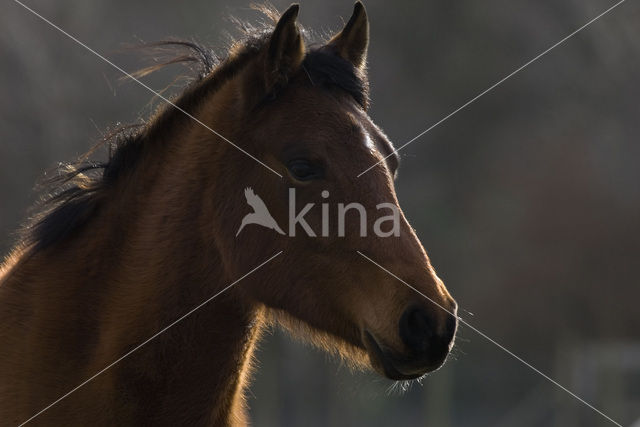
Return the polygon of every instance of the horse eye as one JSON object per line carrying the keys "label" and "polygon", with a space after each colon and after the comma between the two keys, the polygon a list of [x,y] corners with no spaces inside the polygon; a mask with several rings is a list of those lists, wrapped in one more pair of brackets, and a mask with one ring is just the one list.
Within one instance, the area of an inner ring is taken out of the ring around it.
{"label": "horse eye", "polygon": [[296,180],[302,181],[306,181],[321,177],[320,171],[318,167],[317,167],[308,160],[304,159],[296,159],[289,162],[287,166],[290,173]]}

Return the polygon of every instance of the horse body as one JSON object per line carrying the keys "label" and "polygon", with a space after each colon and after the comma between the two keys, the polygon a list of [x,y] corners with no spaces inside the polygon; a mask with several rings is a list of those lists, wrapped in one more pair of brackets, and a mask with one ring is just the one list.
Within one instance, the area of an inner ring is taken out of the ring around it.
{"label": "horse body", "polygon": [[[317,199],[322,188],[344,201],[356,197],[369,207],[390,200],[397,204],[393,187],[394,157],[356,183],[353,178],[358,171],[392,151],[390,143],[366,115],[366,83],[362,83],[368,38],[368,20],[360,3],[344,30],[319,50],[307,53],[295,21],[298,8],[294,5],[279,19],[274,31],[233,48],[228,59],[177,99],[176,104],[222,135],[227,136],[283,175],[280,179],[173,107],[164,108],[142,131],[124,139],[99,178],[87,178],[77,170],[68,176],[73,185],[36,222],[29,237],[7,258],[0,271],[0,419],[17,425],[46,408],[33,422],[48,425],[246,425],[243,391],[249,381],[253,350],[264,328],[275,320],[295,333],[301,330],[315,344],[392,379],[413,379],[442,365],[455,334],[455,304],[431,266],[425,252],[404,216],[401,235],[382,240],[359,236],[355,226],[345,237],[291,238],[260,227],[248,227],[237,237],[238,220],[248,213],[241,190],[252,186],[268,205],[276,223],[286,225],[288,187],[299,187],[300,204]],[[358,250],[383,260],[450,312],[438,310],[379,270],[363,263]],[[322,185],[287,171],[286,159],[304,156],[322,165]],[[287,262],[278,257],[231,288],[225,288],[280,250],[289,255]],[[224,290],[213,302],[173,325],[177,318]],[[313,213],[308,221],[318,224],[320,218]],[[342,163],[332,169],[329,160]]]}

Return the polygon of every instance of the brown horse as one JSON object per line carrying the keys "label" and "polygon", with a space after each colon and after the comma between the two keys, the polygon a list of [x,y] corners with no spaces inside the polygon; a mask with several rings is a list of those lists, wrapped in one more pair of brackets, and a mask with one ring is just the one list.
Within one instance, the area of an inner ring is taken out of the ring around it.
{"label": "brown horse", "polygon": [[[299,6],[291,6],[272,29],[237,43],[221,63],[214,67],[206,50],[199,50],[202,62],[212,69],[140,129],[123,137],[107,164],[74,168],[62,175],[64,185],[29,228],[26,237],[6,259],[0,271],[0,421],[14,425],[28,420],[48,425],[246,425],[243,391],[247,386],[253,350],[264,328],[273,321],[359,367],[369,367],[390,379],[414,379],[441,366],[451,348],[456,326],[456,305],[432,267],[421,244],[401,212],[398,236],[361,236],[360,228],[348,221],[343,235],[314,236],[300,232],[294,237],[250,224],[236,237],[242,218],[250,212],[242,192],[249,186],[261,198],[277,224],[287,224],[289,189],[296,188],[296,206],[317,203],[304,218],[317,231],[322,221],[321,201],[356,201],[368,209],[367,226],[372,226],[374,205],[397,202],[393,185],[398,161],[394,155],[359,179],[357,173],[393,152],[391,143],[367,115],[368,87],[365,70],[369,32],[365,9],[359,2],[344,29],[325,44],[307,49],[296,20]],[[360,256],[358,251],[378,261],[434,301],[430,302]],[[180,318],[213,295],[219,296],[187,317]],[[118,360],[153,335],[153,340]],[[234,142],[236,148],[201,124]]]}

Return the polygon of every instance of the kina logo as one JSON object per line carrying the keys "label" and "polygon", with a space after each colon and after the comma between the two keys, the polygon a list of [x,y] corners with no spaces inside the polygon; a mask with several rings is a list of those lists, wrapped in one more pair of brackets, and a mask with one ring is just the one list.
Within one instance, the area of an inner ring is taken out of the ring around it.
{"label": "kina logo", "polygon": [[285,234],[270,213],[262,199],[257,195],[256,195],[251,187],[247,187],[244,191],[244,193],[247,203],[253,210],[253,212],[245,215],[237,232],[236,237],[240,234],[241,230],[247,225],[252,224],[256,224],[274,230],[280,234]]}

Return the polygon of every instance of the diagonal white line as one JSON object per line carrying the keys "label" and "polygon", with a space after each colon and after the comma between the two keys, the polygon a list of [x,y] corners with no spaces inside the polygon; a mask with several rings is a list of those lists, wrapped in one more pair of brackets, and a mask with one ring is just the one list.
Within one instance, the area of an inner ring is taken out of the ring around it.
{"label": "diagonal white line", "polygon": [[86,49],[105,62],[161,99],[208,130],[263,166],[281,178],[282,175],[248,152],[204,123],[182,108],[178,106],[170,100],[141,81],[78,39],[44,17],[18,0],[12,0],[16,3],[75,42]]}
{"label": "diagonal white line", "polygon": [[441,309],[458,319],[463,324],[517,360],[553,384],[573,397],[617,426],[622,427],[622,425],[614,420],[598,409],[538,369],[484,333],[460,317],[450,311],[396,275],[366,255],[359,251],[357,251],[358,254],[384,271],[396,279],[434,304]]}
{"label": "diagonal white line", "polygon": [[393,155],[444,122],[456,114],[518,73],[548,53],[568,40],[593,23],[626,1],[627,0],[621,0],[582,26],[565,37],[542,52],[515,70],[492,85],[450,113],[423,131],[407,142],[402,145],[386,156],[357,175],[357,179]]}
{"label": "diagonal white line", "polygon": [[239,278],[183,315],[141,343],[101,370],[60,397],[19,425],[20,427],[28,423],[61,401],[79,389],[135,352],[165,332],[169,329],[189,316],[235,285],[236,284],[268,263],[284,252],[280,251]]}

